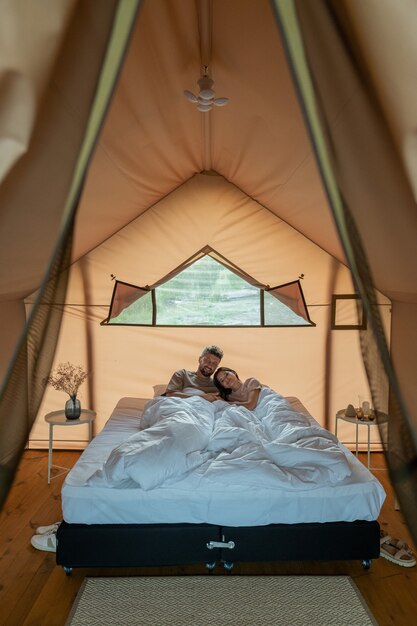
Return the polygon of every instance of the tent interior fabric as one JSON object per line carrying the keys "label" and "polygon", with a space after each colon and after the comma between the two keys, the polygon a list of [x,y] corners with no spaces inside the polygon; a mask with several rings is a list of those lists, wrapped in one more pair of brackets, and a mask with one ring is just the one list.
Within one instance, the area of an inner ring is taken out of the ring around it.
{"label": "tent interior fabric", "polygon": [[[101,428],[120,396],[152,397],[154,384],[167,383],[172,372],[183,364],[194,370],[200,350],[207,344],[219,344],[225,352],[224,362],[237,369],[244,378],[253,373],[266,384],[288,395],[299,394],[324,422],[325,352],[331,297],[329,286],[334,268],[334,258],[220,176],[197,174],[187,182],[72,265],[65,304],[56,360],[87,363],[86,323],[90,329],[88,336],[94,353],[94,375],[92,379],[97,413],[96,428]],[[302,286],[310,316],[316,326],[281,328],[184,328],[103,326],[99,323],[106,318],[113,289],[112,274],[129,284],[152,285],[191,256],[207,242],[228,259],[264,284],[272,285],[289,282],[303,273]],[[357,395],[367,396],[367,384],[356,330],[335,332],[332,351],[334,385],[332,389],[331,411],[333,418],[337,409],[357,402]],[[42,416],[49,410],[62,408],[62,393],[48,388],[31,436],[38,445],[48,433]],[[349,270],[339,262],[336,287],[339,293],[354,293]],[[381,295],[381,310],[389,330],[389,301]],[[91,405],[87,387],[79,391],[82,405]],[[377,428],[372,435],[377,438]]]}
{"label": "tent interior fabric", "polygon": [[[113,98],[93,155],[77,211],[66,299],[46,303],[63,314],[54,362],[71,361],[89,369],[88,383],[81,388],[82,405],[97,410],[96,430],[100,430],[121,396],[151,397],[154,385],[167,382],[172,372],[182,366],[193,370],[202,347],[217,343],[225,352],[224,364],[235,368],[242,377],[254,376],[285,395],[299,396],[317,420],[333,429],[335,411],[370,395],[357,330],[330,331],[332,294],[355,294],[356,290],[312,146],[274,10],[280,2],[241,0],[142,0]],[[312,67],[327,67],[325,72],[316,71],[315,82],[325,96],[326,124],[331,136],[344,143],[347,169],[340,154],[338,180],[360,233],[376,288],[378,305],[401,393],[415,425],[417,420],[416,354],[417,324],[416,264],[417,213],[415,203],[417,185],[415,121],[417,98],[412,60],[416,58],[415,20],[406,4],[383,0],[338,0],[337,10],[363,69],[362,83],[349,69],[324,15],[326,2],[295,3]],[[2,26],[20,34],[13,44],[2,44],[0,128],[1,134],[0,205],[1,237],[0,314],[2,341],[0,370],[5,377],[46,273],[62,223],[64,207],[94,87],[115,11],[125,1],[54,0],[31,9],[30,31],[24,7],[11,6]],[[112,277],[139,286],[155,284],[207,245],[260,283],[273,286],[298,280],[300,275],[309,316],[316,326],[300,328],[154,328],[101,326],[107,315],[113,287]],[[229,103],[204,114],[183,96],[184,90],[196,91],[197,81],[205,70],[213,80],[216,95],[229,97]],[[46,412],[64,407],[63,394],[47,388],[30,436],[30,446],[47,445]],[[362,116],[364,85],[371,85],[379,116]],[[62,446],[82,446],[86,435],[81,433],[79,442],[62,441]],[[335,48],[314,47],[314,34],[318,42],[332,42]],[[339,438],[353,440],[348,426]],[[383,139],[375,127],[384,127]],[[388,411],[388,396],[381,403]]]}

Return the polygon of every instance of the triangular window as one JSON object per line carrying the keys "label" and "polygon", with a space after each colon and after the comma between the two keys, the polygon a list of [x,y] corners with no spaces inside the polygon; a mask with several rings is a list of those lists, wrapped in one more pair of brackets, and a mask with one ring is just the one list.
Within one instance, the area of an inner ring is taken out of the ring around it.
{"label": "triangular window", "polygon": [[299,280],[284,285],[271,288],[258,282],[226,259],[207,246],[153,286],[143,288],[116,281],[114,289],[108,317],[102,324],[121,325],[164,326],[245,326],[249,327],[264,326],[315,326],[310,320]]}

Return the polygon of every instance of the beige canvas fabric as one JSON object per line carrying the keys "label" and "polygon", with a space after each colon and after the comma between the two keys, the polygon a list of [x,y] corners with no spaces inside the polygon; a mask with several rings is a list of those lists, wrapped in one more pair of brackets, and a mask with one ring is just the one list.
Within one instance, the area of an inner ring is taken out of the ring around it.
{"label": "beige canvas fabric", "polygon": [[[322,421],[367,390],[355,331],[333,333],[332,396],[330,415],[324,415],[325,354],[333,258],[340,268],[336,293],[353,292],[348,270],[341,265],[345,259],[329,210],[270,3],[266,0],[195,1],[191,0],[144,0],[114,100],[91,163],[77,219],[70,284],[56,360],[87,364],[94,374],[82,390],[82,403],[98,409],[97,428],[101,427],[118,398],[124,395],[150,396],[154,384],[164,382],[177,367],[195,368],[195,357],[206,343],[219,343],[242,376],[254,375],[286,394],[295,395]],[[10,50],[10,61],[2,70],[1,137],[18,135],[18,140],[7,148],[0,191],[0,299],[2,303],[2,365],[5,369],[20,327],[16,310],[22,311],[22,300],[38,289],[51,253],[82,130],[78,116],[88,108],[90,97],[83,83],[94,71],[96,42],[107,35],[97,27],[101,16],[112,9],[112,2],[105,0],[94,15],[94,2],[53,1],[39,16],[27,11],[43,11],[46,3],[23,3],[15,24],[31,24]],[[390,158],[372,142],[373,119],[358,117],[361,94],[357,83],[339,68],[339,56],[330,54],[340,79],[329,103],[335,127],[346,142],[346,153],[353,162],[363,155],[367,166],[345,184],[358,209],[357,220],[365,239],[378,290],[393,299],[393,356],[412,411],[417,404],[416,389],[411,372],[417,369],[416,357],[405,357],[416,343],[413,302],[416,298],[415,202],[412,198],[415,114],[415,19],[406,2],[393,9],[390,0],[342,2],[368,71],[372,75],[383,114],[388,119],[394,147]],[[148,285],[160,279],[208,243],[261,282],[273,285],[305,275],[302,285],[316,329],[265,330],[135,329],[101,328],[99,322],[106,317],[112,289],[111,272],[123,281]],[[217,95],[231,98],[229,104],[204,116],[182,95],[185,88],[196,92],[203,58],[208,63]],[[63,406],[64,397],[49,389],[32,434],[34,441],[44,440],[43,413]],[[25,69],[16,72],[28,77],[25,89],[3,80],[20,62]],[[391,326],[388,301],[380,296],[387,334]],[[357,120],[358,134],[352,138],[346,123]],[[16,132],[15,116],[24,115]]]}
{"label": "beige canvas fabric", "polygon": [[0,374],[5,372],[23,328],[24,320],[21,315],[16,316],[16,310],[23,311],[23,298],[41,283],[54,247],[74,166],[85,127],[85,120],[89,111],[96,75],[102,59],[103,47],[109,34],[109,25],[115,3],[111,0],[102,7],[98,16],[92,0],[80,3],[73,0],[47,0],[41,3],[25,2],[9,3],[2,11],[0,45],[0,103],[0,297],[3,319],[0,358]]}
{"label": "beige canvas fabric", "polygon": [[[55,217],[62,216],[58,234],[52,238],[50,254],[46,268],[41,275],[43,284],[40,291],[41,301],[34,307],[24,329],[17,338],[16,344],[8,364],[3,361],[4,377],[1,388],[0,422],[1,438],[0,467],[0,505],[4,502],[41,401],[44,389],[44,381],[50,370],[61,321],[61,311],[50,307],[51,300],[65,302],[66,279],[72,240],[72,222],[92,148],[98,132],[117,76],[116,72],[123,52],[137,4],[133,3],[124,11],[114,13],[115,3],[110,2],[95,25],[97,36],[93,52],[84,65],[90,70],[78,76],[85,82],[73,102],[85,105],[79,108],[78,129],[70,155],[71,165],[66,173],[65,185],[60,187],[61,198],[55,197]],[[60,164],[54,151],[58,146],[47,140],[38,153],[37,166],[43,159],[50,160],[51,165]],[[8,6],[10,22],[27,21],[31,12],[23,13],[19,11],[21,5],[14,4]],[[71,24],[63,39],[72,41],[73,25],[76,24],[78,50],[81,50],[79,13],[75,13]],[[88,27],[85,17],[94,14],[94,3],[89,2],[84,5],[81,16]],[[68,55],[68,49],[64,44],[56,61],[57,67]],[[34,209],[38,197],[34,194],[27,197],[27,205]],[[9,307],[1,313],[9,315],[14,312],[13,301],[9,301]],[[26,192],[24,175],[16,188]],[[39,13],[35,9],[33,27],[36,32]],[[9,84],[5,81],[4,98],[7,102]],[[2,234],[9,235],[8,245],[11,241],[12,229]],[[32,270],[39,271],[41,267],[34,262]],[[15,217],[19,217],[19,210],[26,205],[18,205]],[[16,332],[16,325],[10,322],[12,332]],[[58,144],[60,150],[68,147]],[[8,111],[6,106],[4,111],[6,119]],[[24,216],[21,224],[26,227]],[[50,110],[51,118],[56,111]],[[108,36],[112,32],[108,47]],[[18,165],[13,170],[14,175]]]}
{"label": "beige canvas fabric", "polygon": [[[55,358],[56,363],[69,360],[94,370],[89,387],[83,386],[80,397],[84,406],[94,405],[97,411],[95,429],[100,430],[120,396],[152,397],[154,384],[167,383],[173,372],[181,368],[196,370],[199,353],[205,345],[216,344],[224,350],[223,364],[237,370],[242,379],[253,376],[285,395],[299,395],[318,420],[332,428],[336,411],[349,403],[357,403],[357,394],[369,395],[360,353],[357,332],[332,332],[333,347],[331,404],[328,416],[324,412],[324,391],[326,383],[325,358],[326,337],[330,324],[331,283],[334,263],[332,257],[220,176],[198,174],[72,266],[64,312],[62,333]],[[299,328],[161,328],[100,326],[100,322],[107,317],[114,284],[111,275],[125,282],[144,286],[153,284],[205,246],[209,245],[260,283],[273,285],[287,283],[304,274],[301,283],[311,319],[318,326]],[[60,409],[65,399],[64,394],[48,389],[31,437],[34,445],[40,445],[47,435],[43,417],[47,411]],[[353,289],[348,269],[339,263],[335,288],[338,293],[352,293]],[[388,300],[380,295],[381,310],[388,330],[390,322]],[[354,430],[346,428],[342,435],[346,441],[353,441]],[[70,434],[85,441],[85,432]],[[377,441],[379,436],[374,428],[373,438]]]}

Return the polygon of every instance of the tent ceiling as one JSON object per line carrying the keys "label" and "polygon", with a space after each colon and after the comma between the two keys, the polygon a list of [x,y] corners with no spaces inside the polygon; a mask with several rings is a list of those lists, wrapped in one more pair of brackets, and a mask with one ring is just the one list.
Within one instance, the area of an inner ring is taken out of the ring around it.
{"label": "tent ceiling", "polygon": [[[118,87],[91,167],[79,213],[74,253],[75,259],[86,253],[198,172],[214,170],[310,239],[340,260],[344,258],[326,201],[298,104],[276,23],[268,0],[229,0],[225,2],[144,0]],[[182,96],[184,88],[196,92],[202,62],[209,65],[217,96],[228,96],[231,103],[208,114],[201,113]],[[343,107],[350,94],[342,93],[334,106]]]}
{"label": "tent ceiling", "polygon": [[[78,258],[99,244],[198,172],[212,170],[220,174],[266,208],[343,263],[344,256],[327,202],[297,99],[280,36],[269,0],[180,0],[144,0],[118,87],[91,168],[80,210],[74,257]],[[415,135],[415,115],[417,96],[411,75],[410,48],[416,41],[409,32],[407,7],[393,11],[390,1],[364,3],[355,0],[342,3],[352,34],[364,59],[364,71],[373,85],[384,107],[393,140],[401,157],[403,173],[391,182],[384,158],[377,145],[370,146],[365,129],[359,125],[355,138],[351,142],[352,124],[363,97],[359,84],[338,77],[336,60],[329,65],[335,76],[330,105],[332,130],[343,137],[354,162],[358,155],[362,160],[350,184],[349,197],[356,209],[355,219],[364,239],[377,288],[391,298],[406,301],[416,301],[417,256],[413,252],[417,235],[417,216],[414,202],[398,191],[404,173],[411,187],[417,188],[417,141]],[[230,103],[207,114],[201,113],[182,96],[184,88],[195,92],[202,65],[208,65],[217,95],[230,97]],[[377,36],[393,18],[398,29],[387,34],[388,40]],[[398,33],[406,35],[407,46],[399,45]],[[387,62],[387,47],[393,52],[396,62]],[[397,103],[390,85],[395,85],[399,95]],[[377,176],[384,185],[369,186]],[[395,202],[402,206],[401,213],[394,209]]]}
{"label": "tent ceiling", "polygon": [[[213,170],[343,263],[344,256],[326,200],[269,0],[143,0],[119,83],[92,160],[77,219],[73,258],[79,259],[201,171]],[[29,92],[38,93],[38,99],[20,97],[21,106],[4,107],[5,120],[12,121],[11,137],[17,129],[28,128],[16,162],[2,185],[0,194],[1,266],[14,268],[0,277],[0,300],[12,300],[29,294],[39,287],[54,246],[63,203],[84,128],[80,113],[88,108],[91,95],[84,85],[94,81],[107,28],[99,28],[105,10],[94,1],[78,3],[80,11],[75,13],[75,0],[61,0],[64,21],[74,17],[60,49],[60,23],[56,23],[56,46],[40,46],[28,39],[30,64],[24,64],[20,48],[2,56],[1,75],[12,69]],[[390,0],[340,0],[340,6],[364,64],[364,76],[373,86],[389,126],[394,150],[400,157],[397,179],[392,181],[377,147],[369,145],[365,126],[359,124],[352,142],[351,122],[361,101],[360,86],[345,81],[336,59],[329,55],[330,124],[343,140],[351,162],[360,156],[361,164],[352,168],[354,184],[349,183],[350,203],[357,208],[356,221],[364,239],[377,288],[392,299],[417,302],[415,242],[417,238],[417,215],[415,204],[397,190],[406,179],[417,196],[416,82],[414,78],[417,41],[411,0],[393,4]],[[202,65],[208,64],[217,95],[230,97],[230,104],[204,115],[182,96],[184,88],[195,92]],[[58,61],[48,83],[47,72],[52,60],[38,80],[35,59],[45,53]],[[109,13],[114,9],[115,0],[101,3]],[[36,107],[44,89],[43,106]],[[50,24],[43,35],[51,37]],[[319,30],[314,35],[322,42]]]}

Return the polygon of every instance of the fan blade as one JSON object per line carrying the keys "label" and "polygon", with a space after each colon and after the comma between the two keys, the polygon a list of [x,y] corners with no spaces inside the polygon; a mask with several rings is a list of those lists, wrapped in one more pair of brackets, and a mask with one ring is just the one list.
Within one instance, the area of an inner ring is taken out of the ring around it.
{"label": "fan blade", "polygon": [[205,100],[210,100],[214,98],[215,94],[215,92],[211,89],[203,89],[205,90],[201,90],[199,94],[199,97]]}
{"label": "fan blade", "polygon": [[226,105],[229,101],[229,98],[223,97],[219,98],[215,98],[213,102],[216,106],[222,106]]}
{"label": "fan blade", "polygon": [[212,105],[213,103],[213,98],[209,99],[200,98],[202,97],[199,94],[198,99],[198,103],[202,105]]}
{"label": "fan blade", "polygon": [[212,104],[210,103],[206,103],[208,104],[199,104],[197,107],[198,110],[202,112],[207,112],[211,110],[212,108]]}
{"label": "fan blade", "polygon": [[188,101],[189,100],[191,102],[196,103],[198,102],[198,98],[192,92],[188,90],[184,90],[184,95]]}

